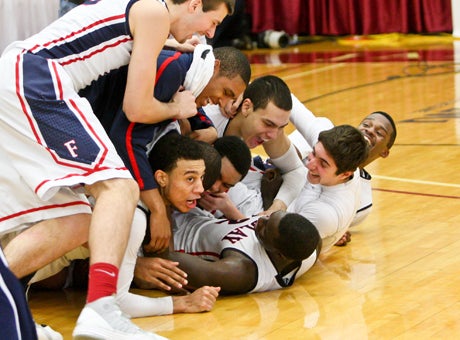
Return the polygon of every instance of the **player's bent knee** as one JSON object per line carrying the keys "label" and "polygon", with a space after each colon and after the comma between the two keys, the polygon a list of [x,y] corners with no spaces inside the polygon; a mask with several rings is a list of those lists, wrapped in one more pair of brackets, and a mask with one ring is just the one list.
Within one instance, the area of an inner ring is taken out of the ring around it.
{"label": "player's bent knee", "polygon": [[86,187],[91,195],[97,199],[101,194],[106,193],[110,193],[110,195],[121,196],[125,201],[136,202],[139,200],[139,187],[137,183],[134,179],[120,178],[111,179],[97,182]]}
{"label": "player's bent knee", "polygon": [[135,180],[131,179],[118,178],[116,179],[112,179],[107,182],[109,189],[109,191],[114,192],[121,194],[124,200],[128,200],[135,203],[139,200],[140,194],[139,186]]}

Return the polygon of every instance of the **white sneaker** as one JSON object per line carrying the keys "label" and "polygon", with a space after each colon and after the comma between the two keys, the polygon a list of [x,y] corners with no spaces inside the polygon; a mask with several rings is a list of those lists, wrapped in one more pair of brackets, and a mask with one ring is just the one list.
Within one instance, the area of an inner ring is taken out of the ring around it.
{"label": "white sneaker", "polygon": [[63,340],[63,336],[59,333],[55,331],[49,326],[36,323],[35,322],[38,339],[39,340]]}
{"label": "white sneaker", "polygon": [[73,340],[91,339],[104,340],[108,339],[113,340],[167,340],[165,338],[155,334],[144,331],[130,321],[128,316],[122,313],[113,296],[101,298],[85,305],[77,321],[76,327],[73,332]]}

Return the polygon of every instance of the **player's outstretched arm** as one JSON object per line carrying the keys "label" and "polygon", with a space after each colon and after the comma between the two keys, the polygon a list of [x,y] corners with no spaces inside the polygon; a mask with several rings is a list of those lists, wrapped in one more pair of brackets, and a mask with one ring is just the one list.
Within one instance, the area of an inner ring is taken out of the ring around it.
{"label": "player's outstretched arm", "polygon": [[196,290],[190,294],[179,296],[173,296],[173,313],[194,313],[205,312],[210,311],[213,307],[219,294],[220,287],[203,286]]}
{"label": "player's outstretched arm", "polygon": [[146,289],[158,289],[169,292],[170,291],[181,291],[182,287],[187,284],[187,274],[178,267],[178,262],[174,262],[163,258],[155,257],[138,257],[136,263],[134,275],[134,282],[139,288]]}
{"label": "player's outstretched arm", "polygon": [[220,294],[240,294],[247,293],[255,287],[257,280],[257,267],[251,260],[239,252],[229,249],[222,252],[222,258],[216,261],[208,261],[196,256],[184,253],[174,252],[163,253],[168,259],[179,262],[179,267],[188,274],[188,283],[187,288],[193,290],[206,285],[210,286],[221,287]]}

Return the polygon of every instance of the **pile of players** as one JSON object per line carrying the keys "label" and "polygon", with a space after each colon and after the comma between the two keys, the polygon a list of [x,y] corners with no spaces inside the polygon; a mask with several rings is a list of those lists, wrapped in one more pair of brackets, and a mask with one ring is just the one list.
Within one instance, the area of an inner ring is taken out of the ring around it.
{"label": "pile of players", "polygon": [[[363,168],[375,159],[387,157],[397,135],[392,116],[378,110],[365,117],[357,128],[347,125],[334,126],[328,118],[314,116],[290,91],[284,80],[272,75],[252,79],[248,59],[233,47],[215,47],[199,42],[194,33],[211,39],[218,24],[233,10],[234,0],[102,0],[83,3],[31,38],[10,44],[0,57],[0,71],[5,76],[0,86],[0,130],[4,139],[0,146],[2,203],[0,216],[2,297],[9,304],[2,304],[2,327],[10,332],[7,337],[37,338],[37,332],[51,332],[56,340],[60,335],[32,321],[23,290],[16,278],[21,278],[26,285],[68,287],[87,278],[87,302],[78,319],[73,334],[74,338],[162,339],[159,335],[140,330],[126,315],[133,317],[211,310],[218,295],[267,291],[289,286],[335,244],[344,246],[349,240],[349,228],[365,219],[372,205],[371,177]],[[153,299],[128,292],[132,284],[142,288],[192,293]],[[262,145],[268,157],[252,156],[250,149]],[[296,129],[289,137],[284,130],[290,121]],[[74,270],[83,263],[84,270]]]}

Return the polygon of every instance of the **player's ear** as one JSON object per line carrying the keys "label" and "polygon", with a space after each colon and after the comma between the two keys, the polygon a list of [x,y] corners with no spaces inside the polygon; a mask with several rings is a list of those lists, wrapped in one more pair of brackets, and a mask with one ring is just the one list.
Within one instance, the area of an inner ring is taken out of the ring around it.
{"label": "player's ear", "polygon": [[154,175],[155,179],[159,186],[163,188],[167,186],[168,182],[168,177],[167,173],[161,170],[157,170]]}
{"label": "player's ear", "polygon": [[354,172],[352,171],[346,171],[342,173],[338,176],[343,180],[344,180],[351,177],[352,176]]}
{"label": "player's ear", "polygon": [[189,6],[188,8],[194,11],[198,9],[201,5],[202,7],[202,0],[190,0]]}
{"label": "player's ear", "polygon": [[248,98],[247,98],[245,99],[244,99],[242,104],[241,107],[241,111],[243,115],[243,116],[247,117],[252,111],[253,109],[253,105],[252,101]]}
{"label": "player's ear", "polygon": [[215,59],[214,66],[214,75],[217,75],[218,74],[220,70],[221,62],[219,59]]}
{"label": "player's ear", "polygon": [[387,148],[386,148],[380,153],[380,157],[383,158],[385,158],[389,156],[390,150]]}

